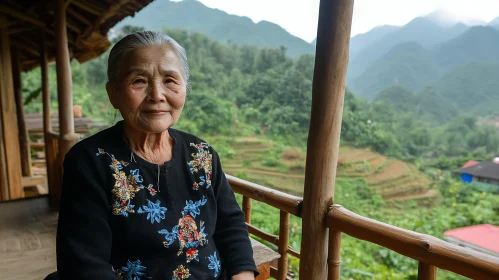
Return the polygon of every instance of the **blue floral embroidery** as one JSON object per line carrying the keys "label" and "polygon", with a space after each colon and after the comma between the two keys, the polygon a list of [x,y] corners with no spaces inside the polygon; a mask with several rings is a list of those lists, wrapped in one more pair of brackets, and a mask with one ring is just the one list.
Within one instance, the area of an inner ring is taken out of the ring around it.
{"label": "blue floral embroidery", "polygon": [[214,276],[216,279],[219,275],[221,267],[220,261],[218,259],[216,252],[214,252],[213,255],[209,255],[208,257],[209,263],[208,267],[210,270],[214,270]]}
{"label": "blue floral embroidery", "polygon": [[128,261],[126,266],[124,266],[120,269],[114,270],[114,271],[119,278],[126,280],[140,280],[143,278],[141,277],[148,278],[152,278],[147,276],[146,276],[145,272],[147,268],[145,266],[141,265],[141,262],[142,261],[138,260],[133,262]]}
{"label": "blue floral embroidery", "polygon": [[186,259],[188,263],[193,260],[199,261],[197,248],[200,246],[204,246],[208,241],[205,229],[204,222],[200,221],[199,229],[194,218],[200,214],[199,207],[206,204],[207,200],[203,195],[201,200],[194,202],[192,200],[186,201],[186,205],[182,214],[182,218],[180,218],[177,225],[172,228],[171,232],[165,229],[158,231],[158,233],[164,235],[166,241],[163,242],[164,246],[167,248],[177,240],[179,241],[180,245],[179,251],[176,253],[179,256],[184,253],[184,249],[187,249],[186,255]]}
{"label": "blue floral embroidery", "polygon": [[155,221],[156,222],[159,223],[161,219],[165,219],[165,214],[167,210],[166,206],[165,208],[160,206],[160,202],[158,199],[155,204],[149,200],[147,200],[148,202],[148,206],[142,206],[142,208],[139,208],[137,212],[138,214],[148,213],[147,218],[153,225]]}
{"label": "blue floral embroidery", "polygon": [[197,218],[195,217],[200,214],[200,212],[199,207],[205,205],[207,201],[206,197],[204,195],[201,200],[194,202],[192,200],[186,201],[186,205],[184,208],[184,213],[193,217],[193,218]]}
{"label": "blue floral embroidery", "polygon": [[141,183],[143,182],[143,178],[139,173],[139,169],[134,169],[136,170],[130,170],[131,177],[132,175],[134,179],[135,177],[135,179],[137,183]]}
{"label": "blue floral embroidery", "polygon": [[169,230],[163,229],[157,232],[160,234],[165,235],[166,242],[162,242],[167,249],[178,237],[178,225],[172,228],[172,232],[167,231]]}

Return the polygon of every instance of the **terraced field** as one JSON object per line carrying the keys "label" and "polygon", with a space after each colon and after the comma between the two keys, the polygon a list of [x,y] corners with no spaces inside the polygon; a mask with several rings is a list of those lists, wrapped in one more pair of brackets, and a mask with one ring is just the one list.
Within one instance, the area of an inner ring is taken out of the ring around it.
{"label": "terraced field", "polygon": [[[277,147],[270,141],[259,138],[240,138],[228,143],[235,152],[235,156],[231,158],[222,158],[223,167],[226,173],[233,175],[273,188],[297,195],[302,195],[305,165],[305,153],[295,149],[284,149]],[[374,192],[386,199],[401,200],[414,200],[427,204],[432,204],[438,197],[437,192],[431,189],[431,181],[412,165],[398,160],[390,159],[367,149],[360,149],[349,147],[341,147],[338,163],[338,177],[362,177],[373,188]]]}

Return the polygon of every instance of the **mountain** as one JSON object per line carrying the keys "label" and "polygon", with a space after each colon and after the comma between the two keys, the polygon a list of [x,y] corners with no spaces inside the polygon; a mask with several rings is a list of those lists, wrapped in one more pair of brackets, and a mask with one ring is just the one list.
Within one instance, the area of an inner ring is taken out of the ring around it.
{"label": "mountain", "polygon": [[468,64],[462,65],[445,75],[433,85],[444,98],[451,101],[460,111],[471,112],[482,116],[493,113],[497,114],[497,109],[499,106],[499,64],[494,64],[474,62]]}
{"label": "mountain", "polygon": [[427,85],[435,81],[441,75],[438,67],[433,60],[429,51],[416,42],[400,43],[394,47],[385,55],[376,61],[350,85],[351,89],[357,94],[368,99],[373,99],[377,93],[386,88],[393,85],[401,85],[411,90],[418,90]]}
{"label": "mountain", "polygon": [[463,18],[449,12],[445,10],[437,9],[424,17],[443,27],[450,27],[460,23],[470,26],[487,25],[487,22],[478,19],[468,18]]}
{"label": "mountain", "polygon": [[393,105],[396,108],[402,111],[411,111],[414,109],[414,105],[418,103],[418,97],[412,92],[406,88],[399,85],[394,85],[382,91],[375,97],[374,102],[382,102]]}
{"label": "mountain", "polygon": [[[477,26],[470,28],[458,37],[438,45],[428,51],[415,42],[398,44],[384,56],[376,61],[356,79],[348,83],[349,87],[359,95],[371,99],[375,97],[378,92],[396,83],[411,90],[419,90],[431,84],[459,66],[475,62],[494,64],[499,64],[499,54],[497,50],[499,45],[499,31],[490,27]],[[475,76],[478,82],[482,81],[480,76]]]}
{"label": "mountain", "polygon": [[498,17],[494,19],[487,24],[490,26],[499,26],[499,17]]}
{"label": "mountain", "polygon": [[351,38],[350,43],[350,57],[354,57],[361,51],[368,47],[372,44],[386,35],[400,28],[401,27],[388,25],[382,25],[384,26],[379,26],[372,29],[368,32],[361,34],[355,36]]}
{"label": "mountain", "polygon": [[491,63],[499,63],[499,30],[490,27],[480,26],[472,27],[460,36],[440,45],[433,50],[433,56],[437,64],[446,72],[460,65],[475,61]]}
{"label": "mountain", "polygon": [[291,56],[296,57],[302,54],[315,52],[315,47],[311,44],[299,38],[292,35],[278,25],[265,21],[255,23],[249,18],[229,14],[220,10],[210,8],[195,0],[186,0],[179,2],[175,2],[167,0],[156,0],[147,6],[133,17],[129,17],[117,24],[115,28],[120,28],[126,25],[131,25],[142,26],[149,30],[157,31],[161,31],[165,28],[181,28],[190,31],[195,31],[200,32],[224,42],[229,41],[240,44],[247,44],[254,45],[258,47],[267,47],[278,48],[284,45],[287,49],[287,54]]}
{"label": "mountain", "polygon": [[457,24],[451,27],[443,27],[433,22],[433,20],[424,17],[420,17],[413,20],[406,25],[384,36],[363,50],[357,55],[351,58],[348,68],[347,79],[350,82],[361,75],[371,64],[384,55],[397,44],[411,41],[415,42],[426,48],[430,48],[436,45],[458,36],[464,32],[468,27],[463,24]]}
{"label": "mountain", "polygon": [[459,113],[455,106],[436,89],[432,87],[425,87],[422,91],[418,96],[419,101],[416,107],[416,112],[422,119],[435,124],[441,124],[445,122],[450,120],[458,115]]}

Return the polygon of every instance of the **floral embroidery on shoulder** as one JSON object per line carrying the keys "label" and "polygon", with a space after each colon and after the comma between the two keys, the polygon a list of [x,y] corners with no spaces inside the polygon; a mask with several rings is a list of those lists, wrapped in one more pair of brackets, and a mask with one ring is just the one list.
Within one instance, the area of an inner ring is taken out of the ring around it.
{"label": "floral embroidery on shoulder", "polygon": [[221,264],[217,256],[217,254],[215,251],[213,254],[208,256],[209,263],[208,268],[211,270],[213,270],[214,276],[216,278],[219,276],[221,268]]}
{"label": "floral embroidery on shoulder", "polygon": [[[108,155],[111,159],[110,168],[114,171],[113,176],[115,180],[115,184],[112,190],[112,211],[114,215],[128,216],[129,213],[135,213],[134,206],[131,202],[137,192],[145,188],[142,184],[143,182],[143,178],[140,174],[138,169],[130,170],[130,174],[128,176],[122,169],[130,164],[127,162],[117,160],[113,154],[110,154],[104,151],[104,149],[99,148],[98,151],[97,156],[104,155]],[[147,189],[150,191],[151,195],[156,195],[151,183]]]}
{"label": "floral embroidery on shoulder", "polygon": [[186,268],[182,265],[180,265],[173,271],[173,275],[172,280],[184,280],[190,277],[190,274],[189,269]]}
{"label": "floral embroidery on shoulder", "polygon": [[114,270],[114,271],[119,278],[126,280],[139,280],[143,279],[142,276],[145,279],[150,279],[151,277],[146,276],[145,272],[147,268],[146,267],[142,265],[140,260],[138,260],[133,262],[129,261],[128,261],[126,266],[124,266],[120,269]]}
{"label": "floral embroidery on shoulder", "polygon": [[207,200],[204,196],[201,200],[194,202],[192,200],[186,201],[186,205],[182,214],[183,217],[179,219],[178,224],[172,228],[171,232],[165,229],[158,231],[158,233],[164,235],[166,241],[163,242],[164,246],[167,248],[178,239],[180,244],[180,248],[176,255],[180,256],[187,248],[186,257],[187,264],[193,260],[199,261],[198,254],[198,247],[203,246],[208,242],[207,235],[204,231],[205,231],[204,221],[200,221],[200,226],[198,227],[194,218],[201,213],[200,212],[199,207],[205,205]]}
{"label": "floral embroidery on shoulder", "polygon": [[197,149],[197,153],[192,153],[191,155],[193,159],[187,162],[189,169],[192,174],[197,173],[202,170],[204,171],[204,175],[200,175],[199,182],[195,182],[192,187],[193,190],[198,190],[200,186],[204,186],[207,189],[211,187],[212,163],[212,155],[209,150],[210,145],[203,142],[198,144],[192,143],[189,144]]}

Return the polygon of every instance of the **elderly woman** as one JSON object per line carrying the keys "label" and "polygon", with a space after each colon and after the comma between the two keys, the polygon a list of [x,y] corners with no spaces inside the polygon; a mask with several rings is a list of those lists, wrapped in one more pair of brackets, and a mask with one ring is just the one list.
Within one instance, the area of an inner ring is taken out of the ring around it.
{"label": "elderly woman", "polygon": [[258,274],[252,255],[252,249],[243,215],[224,174],[216,151],[202,139],[172,128],[178,120],[184,106],[189,79],[189,70],[184,49],[173,38],[146,30],[126,36],[113,47],[109,56],[107,92],[112,106],[119,110],[124,120],[105,130],[76,144],[65,156],[62,198],[57,235],[57,267],[60,280],[84,280],[201,279],[253,279]]}

